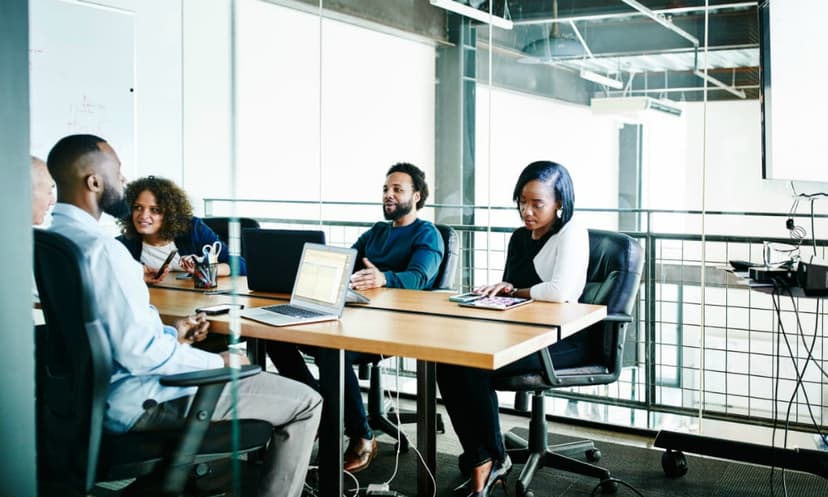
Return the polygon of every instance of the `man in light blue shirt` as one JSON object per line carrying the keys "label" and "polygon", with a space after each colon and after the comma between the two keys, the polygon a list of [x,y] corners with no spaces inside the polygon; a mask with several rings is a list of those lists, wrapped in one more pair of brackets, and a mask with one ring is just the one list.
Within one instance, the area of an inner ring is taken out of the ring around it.
{"label": "man in light blue shirt", "polygon": [[[229,362],[229,353],[215,354],[192,348],[189,344],[204,338],[209,324],[202,313],[176,322],[174,327],[163,325],[157,312],[149,303],[149,293],[143,279],[143,267],[131,257],[125,247],[97,226],[103,212],[118,217],[127,207],[123,199],[124,179],[116,152],[103,139],[90,135],[73,135],[61,139],[50,151],[47,162],[49,170],[58,185],[58,200],[50,229],[73,240],[85,255],[94,279],[92,283],[102,323],[112,349],[113,365],[104,426],[107,430],[118,433],[166,424],[184,416],[195,389],[161,386],[159,376],[226,366]],[[321,400],[318,394],[303,384],[272,374],[261,374],[239,381],[236,407],[239,418],[267,419],[275,427],[262,475],[258,495],[272,497],[300,497],[321,411]],[[213,419],[228,419],[232,414],[232,394],[229,385],[220,397]]]}

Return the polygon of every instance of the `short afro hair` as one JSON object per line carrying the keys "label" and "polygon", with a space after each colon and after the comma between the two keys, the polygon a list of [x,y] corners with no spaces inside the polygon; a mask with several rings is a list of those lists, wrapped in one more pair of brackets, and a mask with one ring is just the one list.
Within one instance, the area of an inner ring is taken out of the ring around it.
{"label": "short afro hair", "polygon": [[412,164],[404,162],[400,162],[391,166],[386,174],[388,176],[396,172],[400,172],[408,174],[411,178],[414,187],[414,191],[420,192],[420,198],[416,205],[417,210],[421,210],[424,206],[429,194],[428,186],[425,177],[425,172]]}

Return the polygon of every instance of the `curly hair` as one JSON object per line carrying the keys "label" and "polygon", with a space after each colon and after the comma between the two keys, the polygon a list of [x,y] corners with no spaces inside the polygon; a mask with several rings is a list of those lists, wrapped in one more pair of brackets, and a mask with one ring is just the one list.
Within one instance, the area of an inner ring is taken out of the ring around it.
{"label": "curly hair", "polygon": [[129,207],[129,213],[118,220],[123,235],[128,238],[138,238],[142,236],[137,233],[132,220],[132,208],[138,197],[143,191],[148,191],[154,195],[158,207],[163,215],[163,221],[158,235],[163,239],[172,241],[177,237],[188,232],[192,227],[193,210],[185,192],[178,186],[170,180],[154,176],[149,176],[133,181],[127,185],[124,193],[125,201]]}

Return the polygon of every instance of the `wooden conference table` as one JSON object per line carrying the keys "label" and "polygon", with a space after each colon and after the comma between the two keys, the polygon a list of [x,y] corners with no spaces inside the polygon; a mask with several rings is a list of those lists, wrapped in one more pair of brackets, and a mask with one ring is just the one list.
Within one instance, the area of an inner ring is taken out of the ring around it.
{"label": "wooden conference table", "polygon": [[[435,363],[445,363],[486,369],[497,369],[566,337],[606,317],[606,307],[576,303],[556,304],[539,302],[504,312],[467,308],[447,301],[449,293],[394,289],[376,289],[360,293],[370,298],[371,303],[347,306],[340,320],[283,327],[275,327],[245,319],[239,319],[241,335],[247,338],[273,340],[320,347],[319,362],[328,374],[320,375],[320,388],[324,399],[319,441],[320,495],[340,496],[344,490],[341,468],[343,463],[343,350],[417,358],[417,407],[418,417],[417,444],[432,475],[436,472],[436,404]],[[207,294],[193,289],[191,281],[172,280],[150,288],[150,299],[166,323],[193,313],[195,308],[234,300],[248,307],[274,305],[274,299],[285,300],[288,295],[251,292],[246,288],[246,278],[237,278],[235,294]],[[418,469],[418,495],[427,496],[433,493],[431,477],[421,465]],[[230,316],[210,316],[212,332],[230,334]],[[228,278],[223,280],[217,290],[226,292],[232,288]]]}

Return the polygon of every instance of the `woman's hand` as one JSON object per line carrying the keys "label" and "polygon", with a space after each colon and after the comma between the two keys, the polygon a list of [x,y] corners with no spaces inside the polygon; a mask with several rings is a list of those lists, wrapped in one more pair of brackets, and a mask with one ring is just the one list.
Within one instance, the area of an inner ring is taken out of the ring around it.
{"label": "woman's hand", "polygon": [[194,256],[190,255],[186,256],[182,256],[180,259],[180,265],[183,270],[190,274],[194,274],[196,270],[196,261]]}
{"label": "woman's hand", "polygon": [[178,333],[178,342],[186,344],[190,344],[204,340],[208,334],[209,322],[206,317],[206,313],[199,313],[176,321],[174,325]]}
{"label": "woman's hand", "polygon": [[162,271],[160,275],[156,278],[157,269],[153,269],[145,265],[143,266],[144,272],[144,279],[145,283],[150,284],[157,284],[162,282],[170,271],[169,265]]}
{"label": "woman's hand", "polygon": [[486,296],[495,296],[499,294],[511,295],[515,291],[515,287],[511,283],[503,281],[496,284],[478,287],[474,289],[474,292]]}

